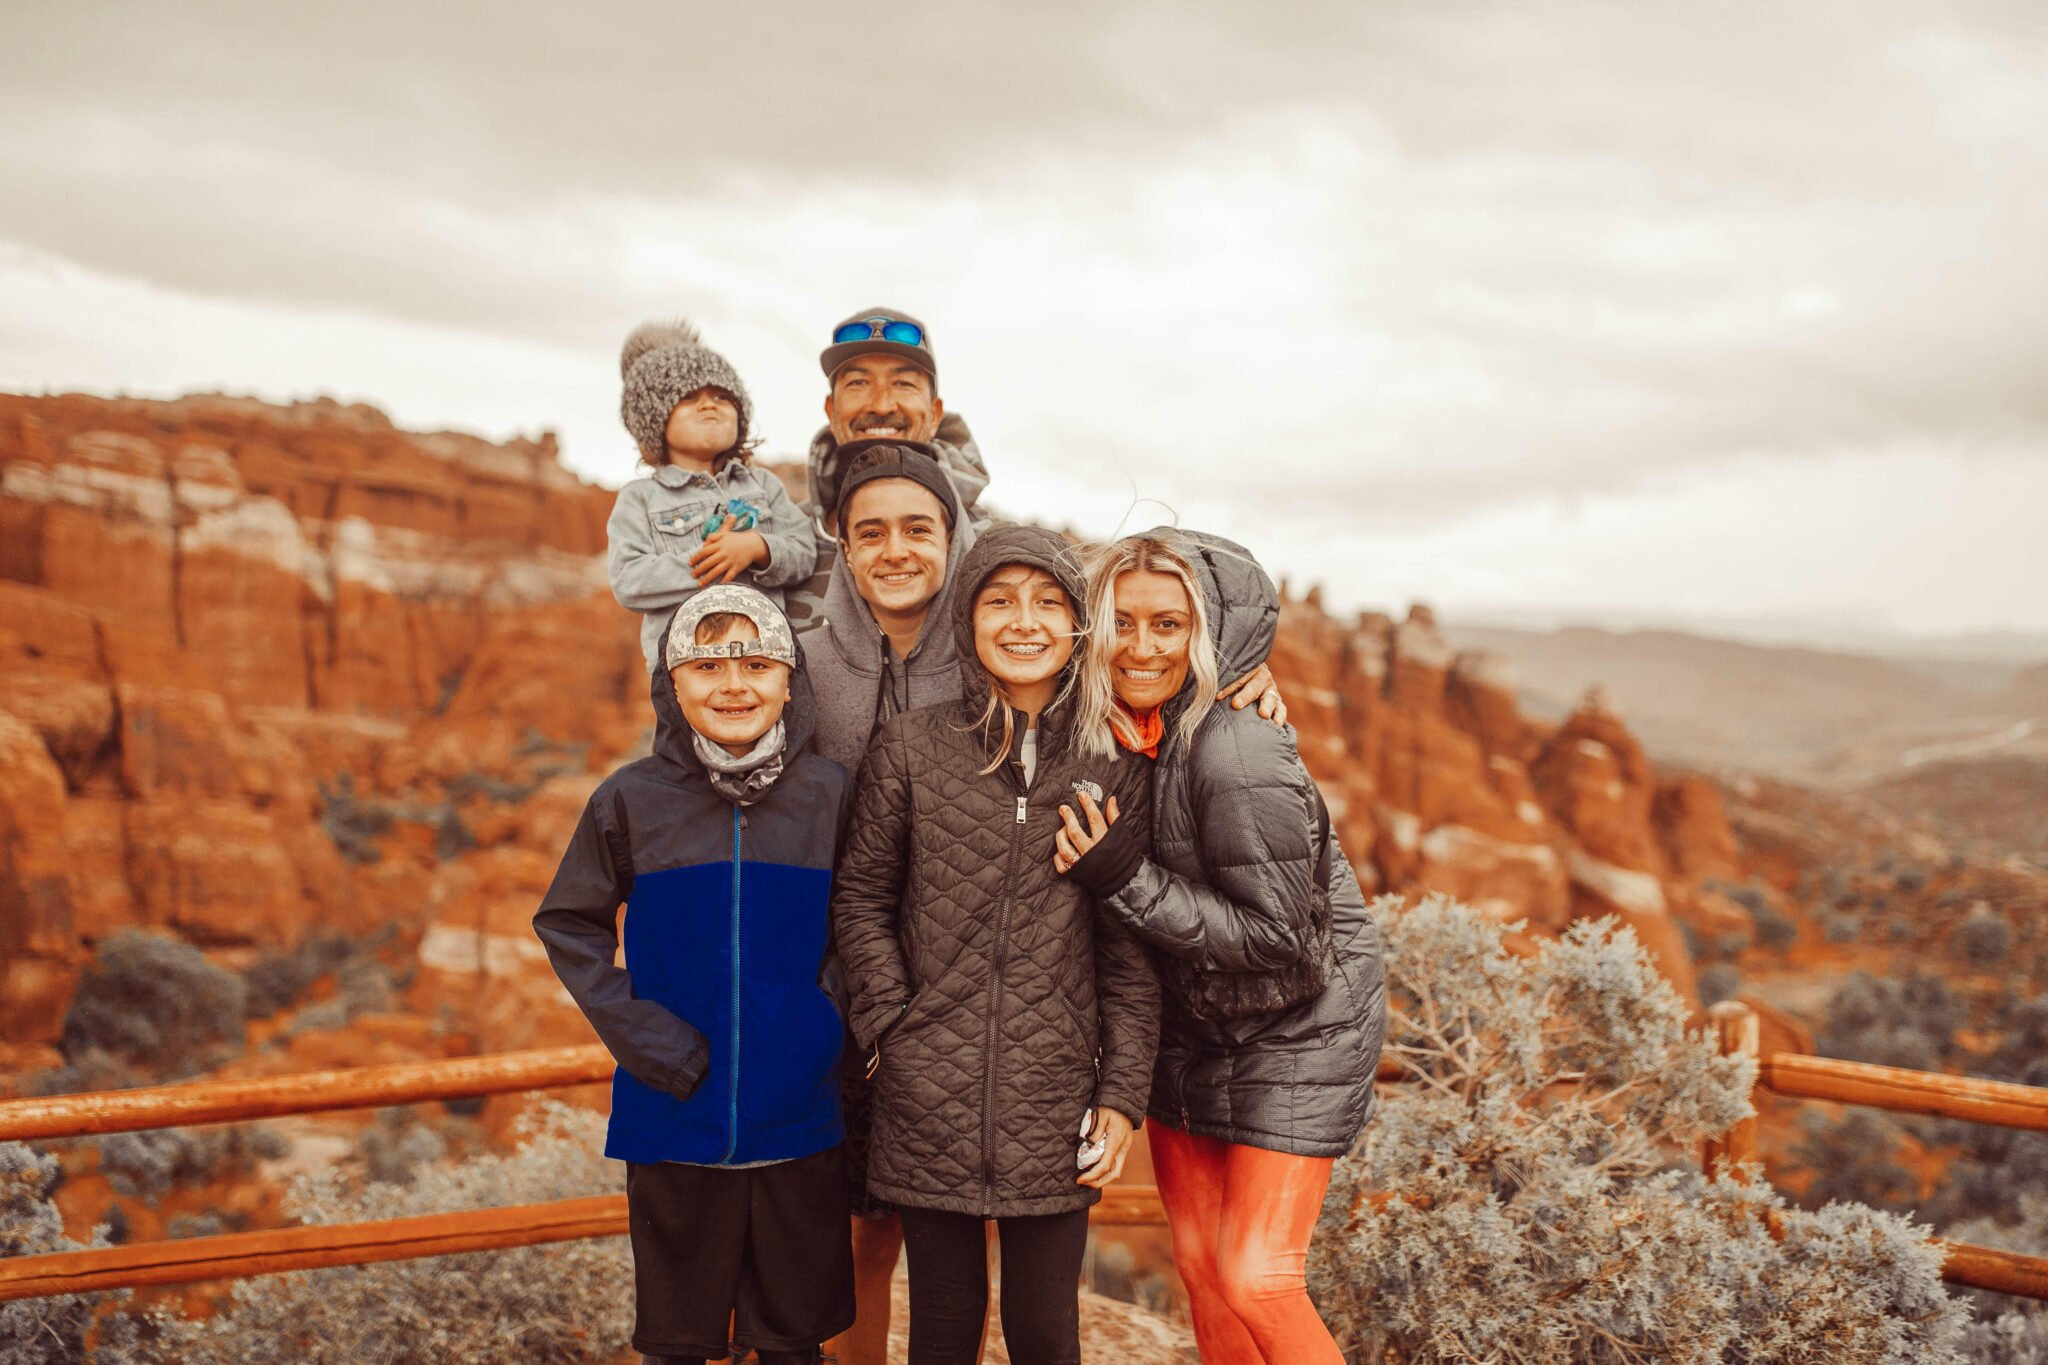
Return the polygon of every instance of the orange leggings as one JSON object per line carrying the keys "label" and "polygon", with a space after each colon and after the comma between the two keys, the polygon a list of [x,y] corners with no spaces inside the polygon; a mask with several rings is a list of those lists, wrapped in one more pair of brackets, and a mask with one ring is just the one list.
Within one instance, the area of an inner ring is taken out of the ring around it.
{"label": "orange leggings", "polygon": [[1198,1348],[1204,1365],[1342,1365],[1342,1355],[1307,1295],[1305,1277],[1307,1251],[1329,1180],[1334,1160],[1281,1153],[1189,1134],[1156,1121],[1150,1127],[1150,1146],[1170,1234],[1175,1265],[1188,1290]]}

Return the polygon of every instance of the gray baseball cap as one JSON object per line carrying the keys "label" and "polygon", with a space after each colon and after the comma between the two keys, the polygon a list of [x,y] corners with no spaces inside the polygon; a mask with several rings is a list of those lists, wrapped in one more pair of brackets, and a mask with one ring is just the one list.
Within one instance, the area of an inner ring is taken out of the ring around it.
{"label": "gray baseball cap", "polygon": [[832,332],[833,342],[821,352],[821,366],[829,381],[848,360],[858,355],[881,352],[904,356],[930,375],[936,384],[936,363],[928,331],[921,321],[897,309],[872,308],[857,312],[836,324]]}
{"label": "gray baseball cap", "polygon": [[[793,635],[785,614],[759,590],[740,584],[723,584],[700,590],[678,609],[669,626],[664,663],[666,670],[693,659],[760,656],[795,667],[796,655]],[[695,641],[695,628],[704,618],[717,613],[736,613],[755,623],[759,639],[702,645]]]}

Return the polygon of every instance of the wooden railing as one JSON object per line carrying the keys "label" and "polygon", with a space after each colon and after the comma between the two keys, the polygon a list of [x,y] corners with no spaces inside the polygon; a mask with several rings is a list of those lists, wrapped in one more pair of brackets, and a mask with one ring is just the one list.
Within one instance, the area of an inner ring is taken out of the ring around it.
{"label": "wooden railing", "polygon": [[[0,1300],[168,1284],[471,1252],[623,1234],[627,1218],[622,1194],[350,1224],[307,1226],[0,1259]],[[609,1081],[614,1064],[602,1047],[586,1046],[238,1081],[200,1082],[135,1090],[0,1101],[0,1141],[68,1137],[513,1093]],[[1790,1054],[1760,1056],[1758,1020],[1749,1007],[1727,1001],[1710,1011],[1722,1051],[1758,1057],[1758,1087],[1780,1094],[2048,1132],[2048,1090]],[[1946,1242],[1943,1277],[1955,1283],[2048,1300],[2048,1259]],[[1165,1221],[1155,1186],[1118,1186],[1107,1191],[1090,1216],[1097,1225],[1160,1225]],[[1739,1166],[1757,1160],[1756,1122],[1752,1117],[1706,1148],[1708,1169],[1723,1159]]]}
{"label": "wooden railing", "polygon": [[[1753,1008],[1730,1000],[1708,1010],[1722,1053],[1755,1057],[1758,1067],[1757,1088],[1777,1094],[2044,1132],[2048,1132],[2048,1089],[1788,1053],[1760,1054],[1760,1022]],[[1942,1240],[1946,1255],[1941,1274],[1949,1282],[2048,1300],[2048,1259]],[[1709,1172],[1722,1161],[1738,1166],[1758,1162],[1757,1123],[1752,1116],[1704,1147],[1704,1161]]]}
{"label": "wooden railing", "polygon": [[[171,1284],[463,1253],[624,1234],[628,1218],[623,1194],[347,1224],[306,1226],[0,1259],[0,1300]],[[0,1101],[0,1141],[60,1138],[482,1096],[609,1082],[615,1065],[604,1048],[592,1045],[420,1063],[346,1069],[243,1081],[210,1081],[140,1089]],[[1110,1188],[1090,1213],[1097,1225],[1156,1225],[1164,1222],[1155,1186]]]}

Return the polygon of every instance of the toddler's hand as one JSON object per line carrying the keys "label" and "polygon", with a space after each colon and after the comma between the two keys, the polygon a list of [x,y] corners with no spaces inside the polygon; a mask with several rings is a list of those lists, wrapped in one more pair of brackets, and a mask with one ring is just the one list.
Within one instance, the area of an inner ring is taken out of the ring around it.
{"label": "toddler's hand", "polygon": [[689,566],[700,588],[730,582],[746,569],[768,562],[769,553],[764,537],[756,531],[720,531],[711,534],[690,558]]}

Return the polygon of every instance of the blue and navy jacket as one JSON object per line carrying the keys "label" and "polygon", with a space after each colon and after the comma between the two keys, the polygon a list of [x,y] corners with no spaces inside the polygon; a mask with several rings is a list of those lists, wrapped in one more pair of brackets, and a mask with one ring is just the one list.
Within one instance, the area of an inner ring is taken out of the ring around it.
{"label": "blue and navy jacket", "polygon": [[[614,772],[591,796],[533,924],[556,973],[617,1062],[606,1156],[636,1163],[742,1164],[803,1157],[842,1141],[838,1066],[845,1036],[840,1008],[825,986],[831,870],[851,783],[843,767],[810,751],[815,709],[800,653],[784,715],[787,739],[784,772],[764,796],[743,807],[712,790],[665,670],[650,679],[657,724],[653,753]],[[625,968],[614,966],[619,904],[624,903]]]}

